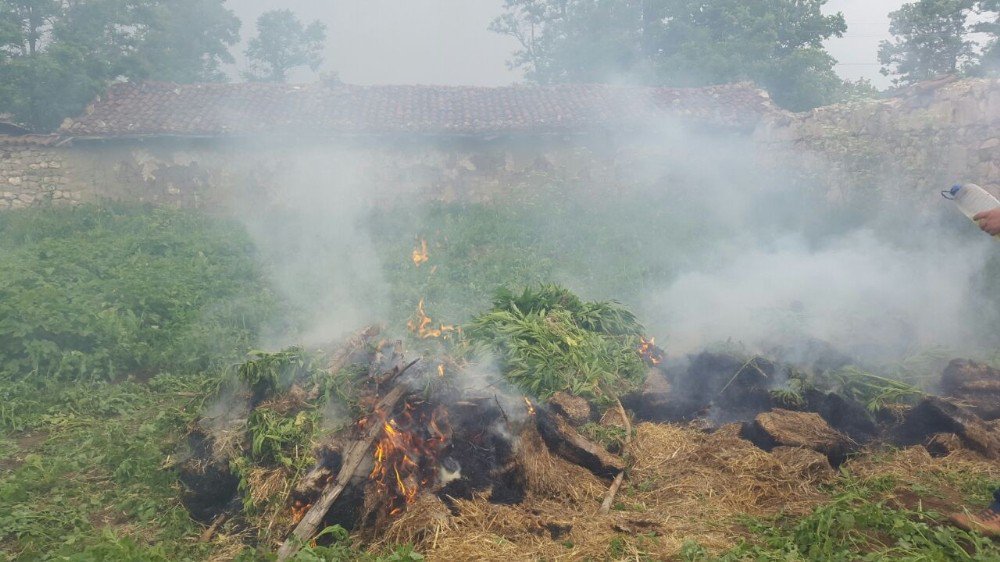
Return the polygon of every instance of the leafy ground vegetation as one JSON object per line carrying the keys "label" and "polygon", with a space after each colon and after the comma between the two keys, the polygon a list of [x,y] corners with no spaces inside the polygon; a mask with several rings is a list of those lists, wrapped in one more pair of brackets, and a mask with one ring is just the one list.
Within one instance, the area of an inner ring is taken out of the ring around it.
{"label": "leafy ground vegetation", "polygon": [[[312,368],[296,349],[277,354],[251,354],[262,333],[282,324],[284,306],[269,288],[252,243],[238,224],[201,213],[133,206],[82,207],[75,209],[34,209],[0,214],[0,560],[205,560],[236,556],[244,560],[267,559],[273,555],[220,542],[198,543],[202,529],[181,505],[174,456],[190,427],[227,374],[265,391],[272,386],[266,361],[292,362],[308,377]],[[450,322],[466,322],[485,310],[475,323],[484,334],[531,327],[530,317],[540,306],[562,310],[566,323],[555,327],[607,350],[606,341],[639,337],[637,321],[617,306],[588,303],[543,290],[500,294],[490,311],[497,279],[508,279],[511,286],[540,286],[558,269],[576,275],[590,298],[631,300],[712,239],[693,219],[664,220],[618,221],[615,228],[591,224],[585,237],[549,225],[573,222],[538,220],[548,214],[574,211],[541,206],[495,206],[438,205],[409,216],[373,219],[392,292],[392,321],[403,325],[420,298]],[[802,501],[777,514],[711,513],[719,527],[678,547],[678,556],[692,560],[999,559],[998,545],[943,524],[944,514],[964,506],[974,510],[984,506],[1000,475],[959,459],[941,464],[905,451],[890,451],[849,463]],[[298,471],[305,465],[296,447],[309,440],[317,419],[309,411],[298,421],[258,417],[248,459]],[[682,483],[668,459],[654,458],[626,481],[615,511],[643,514],[661,509],[651,491]],[[302,550],[299,560],[415,560],[421,556],[407,548],[371,555],[361,552],[341,529],[329,529],[333,545]],[[597,559],[651,559],[667,538],[611,533]],[[639,442],[663,456],[706,437],[645,425],[638,430]],[[886,394],[911,392],[910,387],[878,386],[875,375],[851,378],[854,391],[875,402]],[[409,260],[415,238],[426,237],[437,271],[413,267]],[[651,234],[637,224],[654,224],[679,242],[653,253],[642,242]],[[651,220],[661,211],[638,202],[608,213],[642,213]],[[636,366],[604,356],[627,374]],[[599,379],[585,379],[595,393],[602,392]],[[528,365],[532,356],[510,356]]]}

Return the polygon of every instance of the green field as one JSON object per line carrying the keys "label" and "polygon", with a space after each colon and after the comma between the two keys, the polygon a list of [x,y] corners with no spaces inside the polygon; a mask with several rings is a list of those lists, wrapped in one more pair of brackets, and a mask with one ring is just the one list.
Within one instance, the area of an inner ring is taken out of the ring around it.
{"label": "green field", "polygon": [[[269,267],[239,221],[197,212],[122,205],[6,211],[0,219],[0,558],[27,560],[204,560],[222,557],[266,558],[270,555],[230,542],[197,543],[202,527],[190,519],[179,501],[179,486],[171,459],[226,366],[242,361],[273,333],[292,339],[304,326],[299,313],[269,282]],[[528,203],[507,207],[435,204],[407,212],[376,211],[368,220],[388,291],[386,325],[400,333],[421,298],[436,322],[463,323],[487,308],[498,285],[517,287],[555,281],[566,283],[590,299],[616,298],[627,304],[640,302],[645,291],[667,279],[712,241],[714,234],[687,209],[669,209],[628,201],[608,209],[600,221],[578,223],[581,208]],[[940,525],[941,516],[918,507],[883,504],[883,492],[900,485],[932,497],[947,492],[972,508],[986,504],[991,481],[987,475],[959,472],[916,478],[866,479],[844,474],[828,488],[829,502],[806,517],[745,521],[749,539],[722,558],[731,560],[870,559],[950,560],[965,557],[1000,558],[1000,548],[984,539]],[[355,560],[361,553],[342,542],[331,548],[304,551],[300,559]],[[428,242],[429,261],[417,269],[409,257],[420,237]],[[683,552],[688,559],[704,559],[706,553],[693,541]],[[384,555],[388,561],[414,559],[405,548]],[[673,245],[650,247],[649,241],[670,239]],[[618,557],[617,544],[608,544],[608,558]]]}

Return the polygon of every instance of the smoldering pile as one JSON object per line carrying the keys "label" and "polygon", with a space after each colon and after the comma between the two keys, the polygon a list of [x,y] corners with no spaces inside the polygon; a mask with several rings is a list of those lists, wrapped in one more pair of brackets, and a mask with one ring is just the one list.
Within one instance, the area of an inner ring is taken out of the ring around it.
{"label": "smoldering pile", "polygon": [[[1000,372],[969,362],[952,362],[942,382],[950,399],[925,395],[863,373],[852,373],[847,362],[827,359],[806,364],[717,349],[671,364],[653,342],[641,337],[634,351],[645,370],[646,387],[615,400],[560,391],[545,399],[520,395],[500,381],[454,375],[479,368],[450,355],[407,356],[400,341],[380,340],[376,329],[367,329],[331,353],[306,354],[298,350],[262,355],[236,369],[234,381],[220,389],[219,399],[191,429],[189,458],[181,465],[187,507],[214,532],[288,556],[325,528],[340,524],[372,551],[408,543],[433,559],[505,559],[607,558],[609,544],[620,544],[623,558],[631,551],[674,556],[692,536],[711,551],[725,549],[744,533],[738,517],[807,512],[825,500],[820,486],[836,477],[835,466],[857,466],[859,471],[903,470],[892,463],[918,464],[928,471],[959,463],[1000,477],[995,461],[1000,455],[994,399],[973,403],[1000,385]],[[886,443],[909,448],[874,468],[869,453]],[[882,401],[865,402],[878,389]]]}
{"label": "smoldering pile", "polygon": [[[545,404],[507,392],[504,385],[469,386],[447,373],[464,367],[451,357],[407,358],[401,342],[378,339],[379,329],[367,328],[333,353],[306,353],[299,349],[259,355],[235,369],[221,386],[215,401],[191,428],[187,455],[180,467],[185,493],[183,500],[194,518],[209,525],[205,540],[223,524],[247,544],[278,549],[284,559],[326,527],[338,525],[373,544],[392,540],[421,541],[432,523],[463,516],[463,505],[481,500],[491,505],[518,505],[531,494],[574,495],[601,487],[595,476],[611,478],[625,470],[625,460],[581,434],[575,427],[592,419],[588,401],[561,393]],[[578,490],[567,484],[567,476],[588,481]],[[603,423],[624,434],[622,418]]]}
{"label": "smoldering pile", "polygon": [[[692,355],[663,369],[650,370],[644,390],[627,397],[627,404],[642,419],[658,422],[687,422],[711,432],[730,423],[740,428],[739,435],[769,452],[777,447],[807,448],[825,455],[833,467],[837,467],[851,455],[867,447],[883,445],[904,446],[927,444],[933,453],[942,449],[932,443],[952,442],[991,458],[1000,458],[1000,435],[990,435],[999,417],[996,404],[1000,403],[1000,371],[972,361],[955,360],[948,364],[935,388],[925,390],[895,379],[875,375],[856,366],[856,362],[822,342],[808,340],[809,353],[790,353],[785,349],[775,349],[769,354],[749,353],[737,346],[724,346]],[[930,391],[942,392],[945,398],[933,395]]]}

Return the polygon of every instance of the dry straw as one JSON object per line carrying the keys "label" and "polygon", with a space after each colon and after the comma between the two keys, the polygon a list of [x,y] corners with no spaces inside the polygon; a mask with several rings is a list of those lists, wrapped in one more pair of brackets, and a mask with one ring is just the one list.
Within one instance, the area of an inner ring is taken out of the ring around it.
{"label": "dry straw", "polygon": [[527,484],[527,497],[521,505],[491,505],[485,497],[455,501],[458,515],[443,515],[442,505],[428,500],[411,507],[407,514],[394,522],[379,545],[411,542],[432,560],[557,560],[633,558],[640,553],[656,558],[676,555],[686,540],[694,539],[715,552],[732,546],[744,532],[736,518],[741,515],[772,515],[782,512],[805,513],[826,497],[816,487],[831,474],[816,468],[816,455],[784,451],[780,457],[763,451],[739,438],[730,426],[712,435],[684,426],[645,423],[638,426],[635,443],[636,463],[618,499],[618,508],[607,515],[597,513],[608,483],[575,465],[549,454],[535,431],[525,431],[519,439],[519,456]]}

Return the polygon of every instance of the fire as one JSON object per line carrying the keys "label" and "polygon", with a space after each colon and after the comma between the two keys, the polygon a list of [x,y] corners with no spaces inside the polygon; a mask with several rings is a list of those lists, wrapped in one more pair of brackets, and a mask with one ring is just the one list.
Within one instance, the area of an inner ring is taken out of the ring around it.
{"label": "fire", "polygon": [[647,361],[653,366],[659,365],[663,359],[663,354],[662,350],[655,346],[655,337],[652,337],[647,340],[645,337],[641,337],[638,350],[642,358]]}
{"label": "fire", "polygon": [[381,495],[387,499],[386,511],[391,516],[401,513],[407,505],[415,502],[421,490],[434,485],[438,477],[440,456],[450,441],[450,427],[447,422],[447,413],[441,406],[428,413],[427,407],[419,410],[408,403],[402,413],[383,422],[382,435],[377,443],[374,454],[374,465],[369,477],[375,484]]}
{"label": "fire", "polygon": [[445,368],[444,364],[440,364],[437,366],[437,370],[439,377],[444,377],[445,375]]}
{"label": "fire", "polygon": [[534,416],[535,414],[535,409],[533,405],[530,400],[526,397],[522,397],[526,405],[527,411],[529,415]]}
{"label": "fire", "polygon": [[421,238],[419,247],[415,248],[412,253],[412,260],[415,266],[418,267],[429,260],[428,250],[426,240],[422,239]]}
{"label": "fire", "polygon": [[297,525],[302,519],[312,506],[312,504],[305,503],[301,500],[296,500],[291,509],[292,521],[292,525]]}
{"label": "fire", "polygon": [[432,320],[426,313],[424,307],[424,299],[420,299],[415,316],[406,323],[409,330],[415,333],[422,339],[438,338],[443,336],[447,337],[449,334],[456,333],[460,330],[452,325],[439,324],[437,328],[432,327]]}

